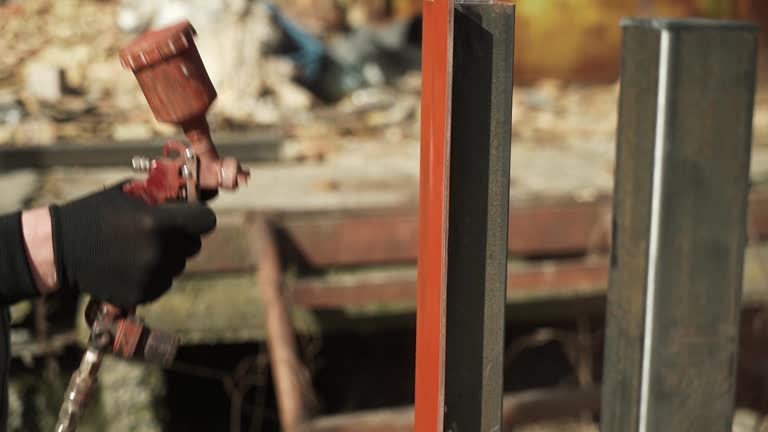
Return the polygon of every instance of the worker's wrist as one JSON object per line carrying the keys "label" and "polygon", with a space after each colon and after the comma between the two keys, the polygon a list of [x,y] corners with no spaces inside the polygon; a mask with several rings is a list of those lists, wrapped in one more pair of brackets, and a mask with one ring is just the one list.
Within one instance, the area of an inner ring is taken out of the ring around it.
{"label": "worker's wrist", "polygon": [[54,292],[58,287],[53,244],[51,218],[48,208],[42,207],[24,211],[21,216],[22,230],[30,269],[39,294],[46,295]]}

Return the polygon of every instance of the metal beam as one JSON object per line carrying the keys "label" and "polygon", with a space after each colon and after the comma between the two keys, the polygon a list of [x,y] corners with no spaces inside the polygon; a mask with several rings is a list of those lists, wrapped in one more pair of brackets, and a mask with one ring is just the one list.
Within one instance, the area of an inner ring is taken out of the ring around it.
{"label": "metal beam", "polygon": [[454,12],[453,70],[449,167],[448,232],[445,253],[446,277],[444,431],[501,431],[502,415],[504,335],[506,292],[511,129],[514,37],[514,5],[492,1],[480,2],[457,2]]}
{"label": "metal beam", "polygon": [[445,279],[444,256],[448,222],[447,217],[447,180],[446,175],[449,116],[448,110],[451,81],[450,71],[453,31],[453,0],[423,0],[423,24],[421,126],[419,210],[417,322],[415,381],[415,415],[414,430],[426,432],[438,432],[443,430],[443,400]]}
{"label": "metal beam", "polygon": [[614,235],[607,314],[607,334],[601,430],[605,432],[696,431],[722,431],[731,430],[746,231],[750,152],[755,84],[757,27],[741,23],[694,19],[636,19],[623,21],[624,33],[614,209]]}
{"label": "metal beam", "polygon": [[[162,143],[170,138],[157,137],[145,140],[113,142],[64,142],[50,146],[8,147],[0,148],[0,171],[31,168],[38,169],[57,167],[77,167],[130,166],[132,157],[136,155],[157,156],[162,155]],[[216,134],[215,138],[221,153],[245,161],[275,161],[281,157],[283,138],[277,133],[272,131],[247,133]],[[183,140],[181,135],[172,138]]]}
{"label": "metal beam", "polygon": [[[310,402],[314,397],[312,387],[306,378],[308,374],[299,357],[296,337],[290,315],[290,311],[283,293],[284,285],[282,267],[273,228],[268,220],[258,219],[252,223],[249,238],[257,250],[253,251],[259,261],[257,278],[260,298],[263,305],[264,325],[267,335],[267,350],[269,355],[281,430],[288,432],[296,432],[302,430],[302,426],[310,417]],[[231,429],[240,430],[238,417],[231,425]]]}

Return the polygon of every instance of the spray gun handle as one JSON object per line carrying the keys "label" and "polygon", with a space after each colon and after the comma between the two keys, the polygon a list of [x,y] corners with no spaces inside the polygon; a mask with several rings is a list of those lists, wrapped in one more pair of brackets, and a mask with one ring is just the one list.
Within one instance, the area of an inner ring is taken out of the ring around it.
{"label": "spray gun handle", "polygon": [[194,151],[193,147],[188,147],[179,141],[172,140],[165,143],[163,158],[151,159],[141,156],[135,156],[132,161],[134,170],[148,173],[147,180],[131,182],[124,187],[124,191],[151,204],[160,204],[164,202],[177,200],[195,202],[211,196],[211,191],[216,192],[220,189],[237,189],[240,184],[247,183],[249,173],[233,158],[213,158],[208,154],[200,155]]}

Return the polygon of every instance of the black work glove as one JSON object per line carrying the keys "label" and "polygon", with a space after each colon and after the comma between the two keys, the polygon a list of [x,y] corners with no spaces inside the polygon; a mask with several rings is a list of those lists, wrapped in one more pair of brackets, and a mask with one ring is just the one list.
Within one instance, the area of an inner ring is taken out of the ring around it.
{"label": "black work glove", "polygon": [[184,270],[187,259],[197,253],[201,246],[201,235],[211,231],[216,225],[216,216],[207,206],[197,203],[174,203],[152,206],[122,192],[122,183],[64,205],[51,207],[54,251],[58,283],[63,290],[72,289],[88,293],[97,299],[121,306],[128,307],[154,300],[169,290],[173,279]]}

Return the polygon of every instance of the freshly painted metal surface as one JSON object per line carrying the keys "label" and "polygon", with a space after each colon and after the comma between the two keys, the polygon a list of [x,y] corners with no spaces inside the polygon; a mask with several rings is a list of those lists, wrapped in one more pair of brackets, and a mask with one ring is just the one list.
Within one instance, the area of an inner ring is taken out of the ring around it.
{"label": "freshly painted metal surface", "polygon": [[[501,395],[508,215],[514,18],[514,6],[495,2],[454,2],[437,0],[424,2],[424,36],[422,82],[422,128],[417,313],[417,344],[415,429],[419,431],[457,430],[496,430],[501,427]],[[461,21],[454,34],[454,15]]]}
{"label": "freshly painted metal surface", "polygon": [[419,229],[416,371],[415,384],[415,431],[436,432],[443,430],[444,311],[445,273],[444,261],[447,226],[447,180],[446,176],[449,116],[449,101],[451,53],[453,0],[423,0],[422,111],[421,131]]}

